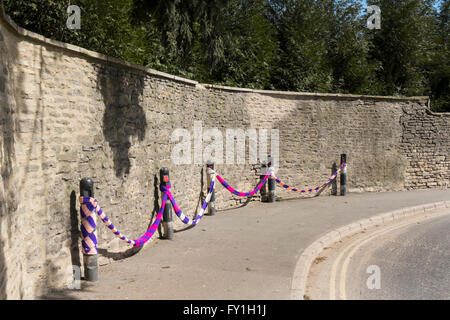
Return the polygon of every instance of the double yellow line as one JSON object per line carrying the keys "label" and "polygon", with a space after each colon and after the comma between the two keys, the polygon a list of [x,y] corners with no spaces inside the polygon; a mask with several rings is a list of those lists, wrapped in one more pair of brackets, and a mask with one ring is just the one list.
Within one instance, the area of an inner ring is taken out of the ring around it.
{"label": "double yellow line", "polygon": [[[429,215],[418,217],[414,217],[403,222],[390,227],[384,228],[381,230],[373,232],[355,241],[353,241],[343,249],[333,263],[329,283],[329,296],[330,300],[336,300],[336,285],[339,280],[339,299],[343,300],[347,300],[346,287],[346,280],[348,267],[351,259],[358,249],[365,245],[369,242],[385,234],[405,227],[430,218],[435,218],[449,213],[446,209],[444,213]],[[337,276],[340,264],[343,259],[342,267],[341,265],[339,279]]]}

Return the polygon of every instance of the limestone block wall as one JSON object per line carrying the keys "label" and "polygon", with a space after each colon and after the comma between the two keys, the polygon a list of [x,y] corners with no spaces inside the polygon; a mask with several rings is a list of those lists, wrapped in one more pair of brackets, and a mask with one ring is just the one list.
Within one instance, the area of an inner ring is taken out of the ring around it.
{"label": "limestone block wall", "polygon": [[448,113],[440,114],[431,112],[426,108],[421,108],[415,105],[408,105],[403,108],[403,114],[401,120],[401,124],[403,128],[402,143],[402,151],[408,160],[408,165],[406,172],[405,186],[407,189],[432,188],[441,187],[448,188],[450,184],[450,148],[449,144],[450,138],[450,116]]}
{"label": "limestone block wall", "polygon": [[[9,270],[17,266],[19,257],[11,254],[8,249],[11,247],[11,240],[15,232],[17,232],[17,225],[13,219],[17,212],[17,202],[15,186],[12,181],[13,167],[15,162],[14,155],[14,136],[15,128],[14,113],[16,106],[13,91],[13,78],[10,54],[5,44],[6,39],[0,31],[0,167],[0,252],[0,299],[5,299],[7,296],[7,277]],[[11,282],[16,283],[20,283],[22,279],[17,279],[21,274],[11,275]],[[18,291],[16,287],[13,291]]]}
{"label": "limestone block wall", "polygon": [[[53,41],[18,27],[0,10],[0,272],[0,298],[35,298],[49,288],[62,288],[71,277],[73,265],[81,265],[78,210],[79,180],[88,176],[95,181],[95,196],[104,210],[121,232],[131,238],[137,238],[147,229],[159,207],[159,169],[165,165],[171,169],[172,192],[183,212],[192,217],[199,208],[206,193],[205,159],[200,163],[174,165],[171,155],[178,142],[170,139],[176,129],[188,129],[194,151],[194,139],[199,138],[193,127],[200,122],[204,130],[217,128],[225,137],[227,129],[279,129],[279,144],[280,168],[278,174],[286,183],[300,187],[314,187],[323,183],[331,174],[333,164],[339,165],[339,154],[348,153],[348,187],[350,192],[400,190],[414,188],[448,187],[450,142],[449,137],[450,116],[429,113],[427,97],[399,98],[344,95],[291,93],[211,86],[137,66],[71,45]],[[235,188],[246,192],[257,185],[259,178],[259,164],[250,164],[248,160],[243,164],[216,164],[217,171]],[[118,257],[126,257],[139,251],[119,242],[108,229],[100,225],[98,236],[102,264]],[[247,199],[235,198],[218,184],[216,202],[218,210],[243,205]],[[284,198],[300,197],[278,189],[277,195]],[[328,188],[321,195],[331,194]]]}

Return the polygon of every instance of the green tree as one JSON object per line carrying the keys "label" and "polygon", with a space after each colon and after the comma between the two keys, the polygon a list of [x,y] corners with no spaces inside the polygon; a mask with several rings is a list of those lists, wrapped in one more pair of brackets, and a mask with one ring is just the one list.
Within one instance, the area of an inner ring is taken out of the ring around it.
{"label": "green tree", "polygon": [[382,88],[382,95],[421,95],[426,93],[427,83],[427,71],[424,67],[431,57],[433,38],[434,10],[432,5],[434,1],[412,0],[378,0],[373,2],[381,8],[381,29],[373,31],[373,44],[371,52],[371,58],[381,63],[381,68],[378,75]]}
{"label": "green tree", "polygon": [[[145,28],[138,26],[133,26],[130,21],[130,17],[133,0],[111,0],[107,1],[97,0],[25,0],[4,0],[5,10],[18,24],[27,29],[53,39],[74,44],[91,50],[139,64],[147,65],[155,61],[159,47],[158,39],[155,35],[155,28]],[[69,30],[66,25],[68,16],[67,8],[70,4],[79,6],[81,10],[81,30]]]}
{"label": "green tree", "polygon": [[224,33],[223,38],[224,55],[217,61],[217,68],[212,67],[211,78],[209,80],[227,85],[237,86],[241,86],[260,89],[273,87],[270,82],[271,68],[274,65],[277,52],[276,31],[275,27],[271,24],[267,17],[267,1],[263,0],[233,0],[229,5],[223,16],[224,27],[222,29]]}
{"label": "green tree", "polygon": [[371,46],[371,34],[366,34],[366,17],[360,14],[363,9],[361,4],[352,0],[345,1],[333,1],[333,16],[330,25],[330,37],[327,48],[328,52],[328,56],[333,73],[333,91],[343,93],[366,94],[380,94],[380,87],[376,78],[376,72],[379,68],[380,64],[376,61],[369,61],[369,53]]}
{"label": "green tree", "polygon": [[57,40],[63,41],[64,37],[65,23],[67,15],[66,12],[69,1],[59,1],[19,0],[3,0],[6,13],[10,15],[12,19],[22,27],[50,38]]}
{"label": "green tree", "polygon": [[202,0],[157,0],[153,1],[135,0],[133,4],[133,22],[138,25],[142,25],[146,26],[153,23],[159,29],[159,38],[164,48],[165,58],[165,64],[173,66],[168,71],[188,76],[195,77],[195,70],[199,69],[195,62],[199,63],[203,60],[194,55],[194,49],[196,42],[202,40],[207,52],[208,61],[211,67],[215,66],[217,62],[223,55],[222,39],[220,30],[221,22],[221,15],[228,2],[227,0],[216,0],[212,1]]}
{"label": "green tree", "polygon": [[441,6],[439,14],[436,15],[436,35],[434,41],[434,45],[432,53],[432,59],[429,64],[429,82],[432,105],[432,110],[437,111],[450,112],[450,50],[449,46],[450,42],[450,28],[449,24],[450,4],[450,0],[444,0]]}
{"label": "green tree", "polygon": [[332,20],[332,7],[327,6],[325,1],[306,0],[288,1],[281,1],[272,2],[272,12],[278,24],[278,37],[279,49],[278,58],[272,76],[272,81],[275,87],[282,90],[305,91],[330,92],[333,87],[332,73],[333,73],[331,65],[327,55],[327,45],[330,34],[329,26]]}
{"label": "green tree", "polygon": [[[152,0],[4,0],[6,11],[20,26],[53,39],[70,43],[111,56],[159,70],[205,82],[245,87],[298,91],[331,92],[386,95],[431,95],[433,109],[437,111],[450,111],[450,83],[449,22],[449,0],[441,1],[440,11],[436,9],[437,0],[373,0],[370,4],[378,5],[381,9],[381,30],[369,30],[366,26],[368,15],[363,13],[360,0]],[[68,4],[78,5],[81,9],[81,30],[69,30],[66,26]]]}

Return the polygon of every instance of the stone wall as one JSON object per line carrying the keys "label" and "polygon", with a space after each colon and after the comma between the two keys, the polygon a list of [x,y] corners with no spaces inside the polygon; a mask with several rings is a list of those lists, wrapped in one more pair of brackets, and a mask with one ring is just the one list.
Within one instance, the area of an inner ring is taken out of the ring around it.
{"label": "stone wall", "polygon": [[409,106],[403,107],[403,114],[401,120],[403,131],[401,148],[408,161],[408,166],[406,170],[405,183],[405,187],[408,189],[431,188],[442,187],[448,188],[450,184],[450,115],[434,113],[425,108],[421,108],[415,105]]}
{"label": "stone wall", "polygon": [[[77,198],[80,178],[91,177],[95,183],[95,196],[104,210],[118,228],[130,238],[136,238],[145,231],[157,211],[160,199],[158,188],[160,167],[170,167],[173,194],[183,211],[191,217],[198,210],[207,188],[204,164],[174,165],[170,155],[178,141],[171,141],[171,136],[176,128],[188,129],[193,137],[194,121],[201,121],[204,129],[217,128],[225,135],[225,130],[230,128],[279,129],[280,167],[278,175],[289,184],[300,187],[320,185],[330,176],[333,164],[338,164],[340,153],[348,153],[349,192],[400,190],[411,188],[447,187],[449,176],[449,116],[429,113],[427,97],[405,98],[320,94],[308,94],[252,90],[205,85],[124,62],[74,46],[53,41],[20,28],[0,13],[0,152],[1,160],[0,195],[1,206],[0,227],[0,298],[33,298],[44,293],[46,288],[61,288],[72,275],[71,265],[81,265]],[[258,183],[259,166],[247,162],[243,165],[217,164],[216,169],[231,185],[244,192],[252,188]],[[99,226],[99,245],[102,263],[134,254],[138,251],[119,242],[106,227]],[[219,210],[244,204],[245,199],[236,198],[218,185],[216,203]],[[278,197],[299,197],[278,189]],[[331,194],[328,188],[322,195]]]}
{"label": "stone wall", "polygon": [[[16,106],[13,95],[12,84],[11,61],[9,52],[5,44],[6,39],[0,31],[0,166],[0,258],[0,299],[5,299],[7,296],[8,283],[6,281],[9,274],[12,274],[10,269],[14,267],[17,257],[11,257],[7,249],[11,246],[11,241],[13,224],[12,219],[17,213],[17,204],[14,187],[12,183],[12,177],[14,158],[14,134],[15,130],[14,119],[14,110]],[[13,277],[10,281],[18,283],[18,281]]]}

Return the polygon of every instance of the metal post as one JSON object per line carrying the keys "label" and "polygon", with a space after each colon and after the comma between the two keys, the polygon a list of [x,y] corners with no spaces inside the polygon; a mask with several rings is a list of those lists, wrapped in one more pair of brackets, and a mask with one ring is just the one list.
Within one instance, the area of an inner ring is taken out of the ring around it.
{"label": "metal post", "polygon": [[[273,177],[271,175],[268,179],[268,185],[269,193],[268,202],[270,203],[275,202],[275,179],[271,178]],[[268,161],[268,168],[272,167],[273,161],[272,157],[269,154]]]}
{"label": "metal post", "polygon": [[[211,184],[212,179],[214,174],[212,170],[214,170],[214,162],[210,160],[208,160],[206,165],[207,169],[207,179],[208,191]],[[208,214],[211,216],[215,215],[216,211],[215,204],[215,189],[213,189],[208,207]]]}
{"label": "metal post", "polygon": [[[95,245],[95,248],[88,252],[83,251],[83,260],[85,275],[85,280],[93,282],[98,281],[98,255],[97,248]],[[94,197],[94,182],[89,178],[85,178],[80,181],[80,195],[86,197]],[[92,235],[97,239],[97,232],[95,228]],[[96,213],[92,217],[96,225]],[[81,226],[82,231],[84,226],[82,221]]]}
{"label": "metal post", "polygon": [[[173,234],[172,205],[168,198],[164,209],[163,216],[163,236],[165,239],[169,239],[169,240],[173,238]],[[169,183],[169,169],[165,167],[160,170],[160,185],[164,187],[166,187]]]}
{"label": "metal post", "polygon": [[[341,196],[345,196],[347,191],[347,167],[344,167],[341,172],[340,179],[340,192]],[[341,154],[341,166],[343,163],[347,163],[347,155],[345,154]]]}
{"label": "metal post", "polygon": [[[261,163],[260,180],[262,181],[265,176],[267,173],[267,165],[266,161],[263,160]],[[261,188],[260,190],[261,198],[261,202],[267,202],[267,188],[265,183]]]}

